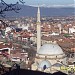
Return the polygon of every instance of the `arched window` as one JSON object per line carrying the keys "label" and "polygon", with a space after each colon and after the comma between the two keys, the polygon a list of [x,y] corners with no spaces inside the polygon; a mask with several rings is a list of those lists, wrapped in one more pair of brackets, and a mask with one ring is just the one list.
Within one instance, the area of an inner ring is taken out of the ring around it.
{"label": "arched window", "polygon": [[45,64],[43,67],[43,71],[44,70],[47,68]]}

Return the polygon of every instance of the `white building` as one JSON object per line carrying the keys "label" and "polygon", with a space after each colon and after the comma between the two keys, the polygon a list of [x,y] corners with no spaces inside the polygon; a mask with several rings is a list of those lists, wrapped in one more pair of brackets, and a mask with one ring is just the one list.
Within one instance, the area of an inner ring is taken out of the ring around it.
{"label": "white building", "polygon": [[59,33],[52,32],[54,33],[50,34],[48,35],[59,35]]}
{"label": "white building", "polygon": [[18,24],[18,28],[22,28],[22,30],[28,30],[28,28],[29,26],[25,24],[20,25],[22,24]]}
{"label": "white building", "polygon": [[[36,53],[36,56],[33,64],[31,65],[31,68],[32,70],[38,70],[39,71],[47,72],[48,73],[57,71],[57,69],[58,67],[55,64],[60,64],[63,65],[63,64],[66,65],[67,64],[66,57],[65,53],[63,51],[59,45],[55,43],[44,44],[41,46],[41,30],[38,29],[42,29],[40,28],[40,23],[39,24],[37,24],[37,27],[38,27],[37,30],[38,33],[37,33],[37,39],[38,41],[37,41],[37,53]],[[38,19],[37,20],[39,19],[39,22],[40,22],[40,19],[39,18],[41,17],[37,16]],[[39,9],[38,11],[41,10],[38,8]],[[39,12],[37,15],[41,12]],[[59,69],[61,66],[59,66]],[[55,69],[52,68],[55,67]],[[39,17],[39,18],[38,17]],[[40,35],[39,34],[40,34]],[[53,66],[54,65],[54,66]],[[53,67],[52,66],[53,66]]]}
{"label": "white building", "polygon": [[[43,71],[45,65],[46,66],[46,69],[45,70],[47,69],[47,72],[53,72],[51,70],[52,65],[56,64],[57,63],[62,65],[62,64],[65,64],[65,65],[68,63],[66,62],[66,57],[60,46],[58,44],[53,44],[53,43],[52,44],[45,44],[43,46],[41,46],[41,48],[38,50],[38,52],[36,53],[35,61],[34,61],[36,63],[32,64],[32,70],[39,70],[39,71]],[[61,66],[59,66],[59,69]],[[61,63],[62,63],[62,64]],[[35,65],[36,64],[36,65]],[[57,68],[58,68],[58,67]]]}
{"label": "white building", "polygon": [[75,28],[69,28],[69,34],[72,33],[74,33],[75,32]]}
{"label": "white building", "polygon": [[12,28],[8,27],[6,27],[5,31],[5,35],[9,32],[11,32]]}

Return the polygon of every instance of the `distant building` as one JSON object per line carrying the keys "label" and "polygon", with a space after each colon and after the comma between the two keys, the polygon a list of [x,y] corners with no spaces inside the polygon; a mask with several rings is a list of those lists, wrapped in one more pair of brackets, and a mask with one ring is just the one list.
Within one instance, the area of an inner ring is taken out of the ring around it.
{"label": "distant building", "polygon": [[50,34],[51,35],[59,35],[59,33],[52,32],[54,33]]}
{"label": "distant building", "polygon": [[75,28],[69,28],[69,34],[74,33],[75,33]]}
{"label": "distant building", "polygon": [[6,27],[5,32],[6,35],[8,32],[11,32],[12,28],[8,27]]}
{"label": "distant building", "polygon": [[5,55],[3,56],[9,57],[10,53],[11,48],[12,50],[12,45],[11,44],[7,44],[3,43],[0,42],[0,55]]}

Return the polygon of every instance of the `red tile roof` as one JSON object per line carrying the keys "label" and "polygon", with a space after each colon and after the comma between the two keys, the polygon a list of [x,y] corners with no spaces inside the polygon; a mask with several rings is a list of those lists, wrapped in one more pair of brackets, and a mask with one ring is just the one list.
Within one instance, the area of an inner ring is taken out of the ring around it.
{"label": "red tile roof", "polygon": [[12,48],[12,44],[10,43],[6,44],[4,43],[0,43],[0,49],[5,48]]}

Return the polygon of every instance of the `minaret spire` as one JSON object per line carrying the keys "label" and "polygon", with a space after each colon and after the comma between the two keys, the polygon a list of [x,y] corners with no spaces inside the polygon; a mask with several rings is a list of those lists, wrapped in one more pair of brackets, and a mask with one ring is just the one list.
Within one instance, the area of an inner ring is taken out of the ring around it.
{"label": "minaret spire", "polygon": [[40,22],[40,9],[38,5],[37,17],[37,22]]}
{"label": "minaret spire", "polygon": [[37,52],[41,46],[41,28],[40,23],[41,25],[40,16],[40,9],[38,5],[37,17]]}

